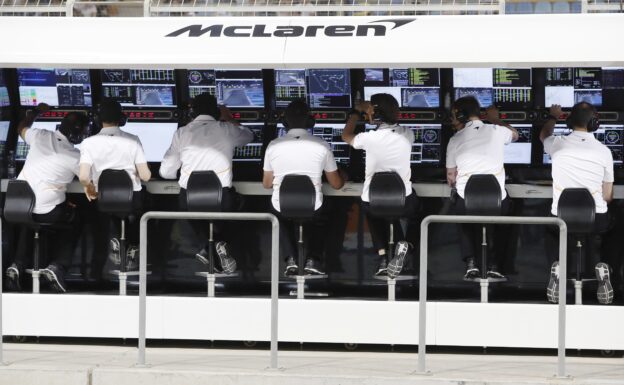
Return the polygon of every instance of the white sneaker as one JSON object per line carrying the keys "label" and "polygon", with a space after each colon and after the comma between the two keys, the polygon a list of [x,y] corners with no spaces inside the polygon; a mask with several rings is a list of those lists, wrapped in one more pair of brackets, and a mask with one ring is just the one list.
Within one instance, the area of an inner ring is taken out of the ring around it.
{"label": "white sneaker", "polygon": [[556,304],[559,302],[559,262],[555,261],[551,267],[551,271],[550,278],[547,289],[547,298],[549,302]]}
{"label": "white sneaker", "polygon": [[608,264],[601,262],[596,265],[595,270],[596,276],[598,283],[597,298],[600,304],[612,304],[614,297],[614,293],[612,285],[610,281],[610,269]]}

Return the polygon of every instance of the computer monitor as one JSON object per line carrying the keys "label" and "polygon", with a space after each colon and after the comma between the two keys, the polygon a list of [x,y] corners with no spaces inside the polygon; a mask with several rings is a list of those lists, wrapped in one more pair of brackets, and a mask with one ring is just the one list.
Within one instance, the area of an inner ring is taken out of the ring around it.
{"label": "computer monitor", "polygon": [[261,70],[217,70],[189,70],[187,75],[189,90],[189,98],[193,98],[202,93],[209,93],[217,98],[217,102],[232,108],[264,108],[265,103],[264,98],[263,76]]}
{"label": "computer monitor", "polygon": [[380,69],[369,68],[364,70],[364,99],[369,101],[372,95],[380,93],[385,93],[393,95],[402,108],[438,108],[440,105],[440,78],[439,69],[433,68]]}
{"label": "computer monitor", "polygon": [[614,165],[622,165],[624,161],[624,125],[606,124],[601,124],[599,129],[594,134],[597,139],[608,147],[611,151],[613,156]]}
{"label": "computer monitor", "polygon": [[560,105],[565,108],[571,107],[575,104],[583,101],[588,102],[596,106],[602,106],[603,102],[602,90],[603,86],[602,69],[598,67],[594,68],[546,68],[545,93],[545,103],[546,107],[556,104]]}
{"label": "computer monitor", "polygon": [[20,102],[21,106],[35,106],[41,103],[45,103],[51,106],[74,107],[88,107],[92,105],[92,92],[89,71],[85,69],[38,69],[22,68],[17,70],[19,88]]}
{"label": "computer monitor", "polygon": [[275,71],[275,86],[276,108],[286,108],[290,102],[296,99],[305,97],[311,108],[315,109],[336,108],[351,108],[352,104],[351,95],[351,90],[350,71],[347,69],[279,69]]}
{"label": "computer monitor", "polygon": [[[15,155],[16,160],[22,161],[26,160],[29,150],[29,145],[23,140],[18,133],[18,138]],[[38,129],[42,129],[50,131],[56,131],[57,127],[60,123],[60,121],[35,121],[31,128]]]}
{"label": "computer monitor", "polygon": [[251,130],[254,134],[254,139],[248,144],[244,146],[235,148],[233,160],[235,162],[257,162],[262,161],[262,152],[264,141],[263,131],[264,129],[264,123],[246,123],[240,123]]}
{"label": "computer monitor", "polygon": [[4,78],[4,70],[0,69],[0,107],[5,107],[10,105],[10,101],[7,87],[6,86],[6,82]]}
{"label": "computer monitor", "polygon": [[[317,123],[312,130],[309,130],[312,135],[322,138],[329,144],[337,164],[348,165],[350,161],[350,145],[343,141],[341,137],[345,125],[342,123]],[[282,123],[277,125],[278,131],[278,137],[284,136],[287,133]]]}
{"label": "computer monitor", "polygon": [[148,162],[162,162],[165,154],[172,142],[172,138],[178,127],[177,122],[128,122],[120,129],[126,132],[138,136],[142,144],[145,155]]}
{"label": "computer monitor", "polygon": [[505,146],[504,155],[504,163],[511,165],[531,165],[532,147],[531,134],[532,128],[532,124],[513,124],[513,127],[518,131],[519,139],[515,142],[513,142]]}
{"label": "computer monitor", "polygon": [[102,84],[102,92],[103,96],[115,99],[123,106],[138,107],[172,107],[176,106],[175,77],[175,71],[163,69],[158,70],[144,69],[133,70],[127,69],[108,69],[106,70],[101,70]]}
{"label": "computer monitor", "polygon": [[4,155],[5,153],[7,139],[10,126],[10,121],[0,121],[0,155]]}
{"label": "computer monitor", "polygon": [[517,69],[505,68],[458,68],[453,70],[453,83],[455,91],[454,95],[456,99],[466,96],[474,96],[479,102],[482,108],[484,108],[494,105],[500,106],[506,108],[527,108],[532,102],[532,73],[530,68],[521,68]]}
{"label": "computer monitor", "polygon": [[[400,123],[401,126],[410,128],[414,133],[415,140],[412,146],[411,158],[410,163],[414,165],[427,165],[436,166],[440,165],[442,157],[441,138],[441,124],[431,123]],[[376,125],[366,124],[365,129],[366,131],[378,129]]]}

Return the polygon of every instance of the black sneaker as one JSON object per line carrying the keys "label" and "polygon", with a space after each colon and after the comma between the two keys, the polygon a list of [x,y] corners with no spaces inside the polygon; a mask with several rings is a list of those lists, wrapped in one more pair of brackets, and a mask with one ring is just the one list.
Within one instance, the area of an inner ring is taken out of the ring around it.
{"label": "black sneaker", "polygon": [[236,260],[230,255],[228,246],[226,242],[218,242],[215,246],[216,251],[220,261],[222,271],[227,274],[231,274],[235,272],[237,267]]}
{"label": "black sneaker", "polygon": [[595,267],[595,271],[598,282],[597,298],[600,304],[612,304],[614,297],[614,293],[612,285],[610,281],[610,268],[608,264],[600,262]]}
{"label": "black sneaker", "polygon": [[126,271],[138,271],[139,269],[139,249],[136,245],[132,245],[128,247],[126,254]]}
{"label": "black sneaker", "polygon": [[550,279],[547,288],[547,298],[549,302],[556,304],[559,302],[559,262],[555,261],[551,267]]}
{"label": "black sneaker", "polygon": [[387,273],[390,278],[396,278],[401,272],[403,268],[404,262],[410,247],[409,243],[404,241],[399,241],[396,246],[395,252],[395,256],[389,261],[387,268]]}
{"label": "black sneaker", "polygon": [[65,273],[63,268],[59,266],[54,264],[50,264],[49,266],[41,270],[41,274],[47,279],[48,283],[53,290],[58,293],[66,293],[66,285],[64,281],[64,275]]}
{"label": "black sneaker", "polygon": [[[205,248],[201,250],[197,253],[195,255],[196,260],[197,260],[201,263],[206,266],[209,266],[209,257],[208,253]],[[214,272],[218,274],[222,272],[215,260],[214,268]]]}
{"label": "black sneaker", "polygon": [[381,256],[381,257],[375,276],[387,276],[388,274],[388,264],[387,259],[385,256]]}
{"label": "black sneaker", "polygon": [[464,279],[476,279],[480,278],[480,271],[476,266],[474,258],[468,258],[466,262],[466,272],[464,276]]}
{"label": "black sneaker", "polygon": [[325,273],[318,268],[316,263],[314,259],[310,258],[308,258],[305,263],[304,270],[307,274],[314,275],[324,275]]}
{"label": "black sneaker", "polygon": [[21,286],[20,279],[21,269],[14,262],[10,267],[8,267],[5,274],[6,276],[6,286],[9,291],[21,291]]}
{"label": "black sneaker", "polygon": [[284,274],[286,276],[292,276],[297,275],[298,271],[298,266],[294,258],[295,257],[288,257],[286,261],[286,268]]}
{"label": "black sneaker", "polygon": [[113,264],[117,266],[120,265],[121,261],[120,254],[120,243],[118,239],[116,238],[112,238],[109,243],[110,245],[110,251],[109,258]]}

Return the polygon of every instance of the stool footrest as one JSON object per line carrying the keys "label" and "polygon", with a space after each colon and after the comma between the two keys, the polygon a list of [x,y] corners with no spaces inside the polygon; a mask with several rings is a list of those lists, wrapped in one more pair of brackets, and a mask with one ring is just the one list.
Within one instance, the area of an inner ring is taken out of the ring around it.
{"label": "stool footrest", "polygon": [[474,282],[479,283],[482,281],[486,281],[490,283],[494,283],[507,282],[508,280],[508,278],[488,278],[484,280],[481,278],[464,278],[463,280],[467,282]]}
{"label": "stool footrest", "polygon": [[372,277],[376,280],[383,281],[393,281],[391,280],[398,281],[409,281],[418,280],[418,276],[414,275],[400,275],[394,278],[391,278],[387,276],[378,276]]}
{"label": "stool footrest", "polygon": [[[587,279],[582,279],[578,282],[593,282],[598,280],[595,278],[585,278]],[[566,280],[570,282],[577,282],[577,280],[573,278],[570,278]]]}
{"label": "stool footrest", "polygon": [[328,275],[315,275],[309,274],[311,275],[305,275],[301,276],[297,275],[289,276],[285,276],[286,280],[287,279],[298,281],[296,280],[300,277],[304,279],[305,280],[310,280],[327,279],[328,277]]}
{"label": "stool footrest", "polygon": [[[128,276],[139,276],[141,272],[137,271],[127,271],[129,272],[124,272],[125,275]],[[111,269],[110,274],[118,276],[119,276],[123,273],[120,270],[112,270]],[[147,275],[151,275],[152,273],[151,271],[147,271],[146,273]]]}
{"label": "stool footrest", "polygon": [[208,278],[212,275],[215,278],[232,278],[237,277],[239,276],[238,272],[230,273],[232,274],[219,273],[211,274],[208,272],[195,272],[195,275],[203,277]]}

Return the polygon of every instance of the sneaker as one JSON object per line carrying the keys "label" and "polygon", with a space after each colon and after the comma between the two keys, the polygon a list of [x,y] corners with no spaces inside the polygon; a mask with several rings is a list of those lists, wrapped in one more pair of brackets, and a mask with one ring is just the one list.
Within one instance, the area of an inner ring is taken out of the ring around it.
{"label": "sneaker", "polygon": [[[204,248],[195,254],[195,258],[201,263],[206,266],[209,266],[209,256],[207,250]],[[214,272],[218,274],[222,272],[215,260],[214,271]]]}
{"label": "sneaker", "polygon": [[500,279],[505,279],[506,277],[502,274],[499,272],[498,272],[496,268],[491,268],[486,272],[487,278]]}
{"label": "sneaker", "polygon": [[284,274],[286,276],[292,276],[297,275],[298,271],[298,266],[294,258],[292,257],[288,257],[286,261],[286,268]]}
{"label": "sneaker", "polygon": [[109,258],[113,263],[115,265],[120,265],[121,261],[120,254],[120,243],[118,239],[113,237],[110,241],[110,251]]}
{"label": "sneaker", "polygon": [[401,272],[403,268],[404,262],[410,247],[409,243],[404,241],[399,241],[396,246],[394,259],[393,257],[388,264],[387,269],[387,273],[390,278],[396,278]]}
{"label": "sneaker", "polygon": [[132,245],[130,245],[127,250],[126,255],[126,271],[138,271],[139,269],[139,250],[138,246]]}
{"label": "sneaker", "polygon": [[307,274],[314,275],[324,275],[325,273],[318,268],[316,263],[314,259],[310,258],[308,258],[305,263],[304,270]]}
{"label": "sneaker", "polygon": [[40,272],[44,278],[45,277],[48,283],[53,290],[58,293],[66,293],[66,285],[64,281],[64,269],[56,264],[51,264]]}
{"label": "sneaker", "polygon": [[551,269],[550,278],[547,289],[547,298],[549,302],[556,304],[559,302],[559,263],[560,262],[556,261],[552,264]]}
{"label": "sneaker", "polygon": [[216,252],[220,262],[222,271],[227,274],[231,274],[235,272],[237,268],[237,264],[235,259],[230,255],[228,246],[226,242],[218,242],[215,246]]}
{"label": "sneaker", "polygon": [[610,268],[608,264],[600,262],[596,265],[595,270],[596,276],[598,283],[597,297],[600,304],[612,304],[614,297],[614,293],[612,285],[610,281]]}
{"label": "sneaker", "polygon": [[379,263],[375,276],[387,276],[388,272],[388,264],[386,256],[382,256]]}
{"label": "sneaker", "polygon": [[6,276],[6,286],[8,290],[13,291],[21,291],[20,277],[21,269],[14,262],[10,267],[8,267],[5,274]]}
{"label": "sneaker", "polygon": [[476,266],[474,258],[468,258],[466,262],[466,272],[464,276],[464,279],[476,279],[480,278],[480,271]]}

